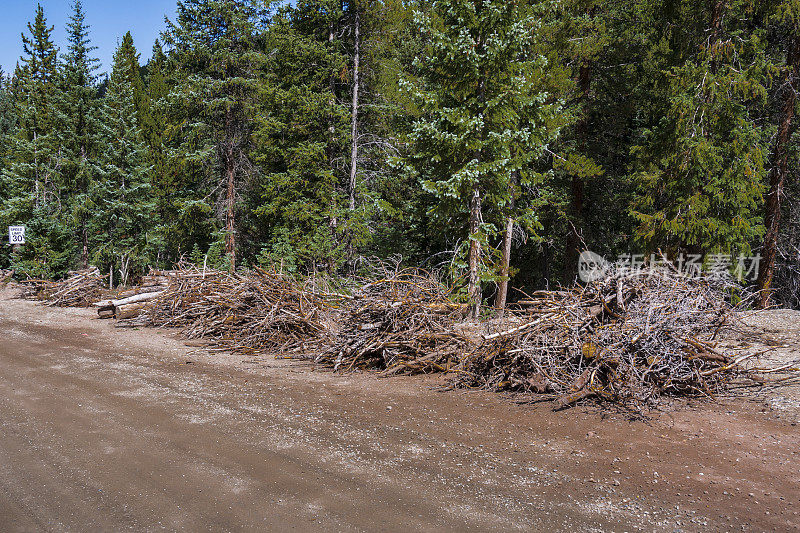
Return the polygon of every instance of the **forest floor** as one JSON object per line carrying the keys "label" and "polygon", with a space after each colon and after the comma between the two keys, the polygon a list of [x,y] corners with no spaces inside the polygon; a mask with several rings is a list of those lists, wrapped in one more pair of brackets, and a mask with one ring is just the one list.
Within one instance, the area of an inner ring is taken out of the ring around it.
{"label": "forest floor", "polygon": [[[371,530],[736,531],[797,530],[800,523],[800,387],[744,392],[713,401],[679,401],[644,422],[585,406],[554,413],[548,405],[517,405],[512,398],[483,391],[443,390],[441,376],[380,378],[368,373],[334,374],[300,362],[208,352],[203,346],[188,346],[169,330],[115,330],[111,321],[96,320],[94,310],[52,308],[17,299],[9,288],[0,294],[0,527],[2,531],[175,530],[251,531],[273,529],[357,531]],[[765,343],[779,346],[772,358],[800,358],[800,312],[772,311],[747,319]]]}

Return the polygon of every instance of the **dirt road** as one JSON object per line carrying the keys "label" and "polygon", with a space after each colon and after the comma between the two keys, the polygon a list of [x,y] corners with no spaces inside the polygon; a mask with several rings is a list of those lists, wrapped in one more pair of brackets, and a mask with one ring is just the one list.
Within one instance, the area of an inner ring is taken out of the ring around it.
{"label": "dirt road", "polygon": [[297,363],[214,354],[188,347],[166,332],[115,330],[87,310],[47,308],[27,302],[0,298],[0,531],[196,531],[317,530],[336,531],[497,530],[604,531],[791,530],[800,527],[800,438],[796,418],[764,409],[759,402],[740,400],[691,407],[645,424],[581,409],[553,414],[547,406],[517,406],[506,398],[482,392],[436,390],[436,378],[379,379],[371,375],[334,375]]}

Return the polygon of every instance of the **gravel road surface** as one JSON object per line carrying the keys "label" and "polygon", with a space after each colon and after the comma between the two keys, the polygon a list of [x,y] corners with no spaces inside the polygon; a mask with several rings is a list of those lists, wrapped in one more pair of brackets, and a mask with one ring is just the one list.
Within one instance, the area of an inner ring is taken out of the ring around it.
{"label": "gravel road surface", "polygon": [[646,423],[581,407],[555,414],[545,405],[518,405],[509,399],[481,391],[441,391],[439,377],[401,377],[383,380],[368,374],[335,375],[297,362],[214,353],[186,345],[168,331],[114,329],[110,321],[94,320],[92,310],[50,308],[0,295],[0,531],[316,531],[579,531],[786,531],[800,528],[800,439],[796,411],[772,411],[763,400],[729,399],[716,403],[685,404]]}

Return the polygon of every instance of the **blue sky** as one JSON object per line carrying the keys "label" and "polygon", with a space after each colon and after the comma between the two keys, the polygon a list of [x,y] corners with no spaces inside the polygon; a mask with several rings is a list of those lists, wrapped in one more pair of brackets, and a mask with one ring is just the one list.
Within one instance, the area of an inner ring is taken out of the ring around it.
{"label": "blue sky", "polygon": [[[137,49],[141,55],[140,60],[143,64],[150,56],[153,43],[165,27],[164,20],[165,15],[174,21],[176,0],[82,0],[87,22],[90,26],[90,38],[93,45],[98,47],[94,54],[101,60],[101,66],[98,72],[109,72],[114,51],[126,31],[131,31]],[[27,33],[27,23],[34,19],[37,0],[0,0],[0,65],[7,74],[12,72],[22,52],[21,33]],[[66,34],[65,27],[72,12],[72,0],[40,0],[49,25],[54,25],[53,38],[62,53],[66,47]]]}

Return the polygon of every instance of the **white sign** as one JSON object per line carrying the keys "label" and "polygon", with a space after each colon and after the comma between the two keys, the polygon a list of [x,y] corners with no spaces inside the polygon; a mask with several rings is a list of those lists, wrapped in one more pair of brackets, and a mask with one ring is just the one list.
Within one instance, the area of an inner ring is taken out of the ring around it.
{"label": "white sign", "polygon": [[9,243],[12,245],[25,244],[25,226],[9,226]]}

